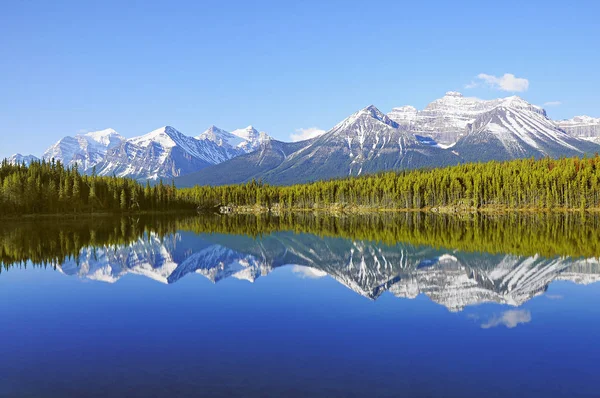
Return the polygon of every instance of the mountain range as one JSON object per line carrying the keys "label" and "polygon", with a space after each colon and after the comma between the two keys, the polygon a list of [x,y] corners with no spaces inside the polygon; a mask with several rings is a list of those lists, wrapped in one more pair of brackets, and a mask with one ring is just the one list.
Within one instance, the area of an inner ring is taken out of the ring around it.
{"label": "mountain range", "polygon": [[[41,157],[48,161],[54,159],[89,174],[125,176],[140,180],[175,179],[177,186],[233,184],[258,179],[275,184],[301,183],[321,179],[361,175],[380,171],[445,166],[474,161],[505,160],[526,157],[552,157],[592,155],[600,151],[600,118],[578,116],[568,120],[553,121],[548,117],[544,109],[515,96],[490,100],[466,97],[457,92],[447,92],[443,97],[434,101],[421,110],[411,106],[398,107],[385,114],[372,105],[353,113],[321,136],[300,142],[285,142],[276,140],[251,126],[229,132],[214,126],[193,137],[185,135],[173,127],[165,126],[141,136],[127,139],[111,129],[65,137],[47,149]],[[28,163],[38,158],[17,154],[8,159],[11,163]]]}

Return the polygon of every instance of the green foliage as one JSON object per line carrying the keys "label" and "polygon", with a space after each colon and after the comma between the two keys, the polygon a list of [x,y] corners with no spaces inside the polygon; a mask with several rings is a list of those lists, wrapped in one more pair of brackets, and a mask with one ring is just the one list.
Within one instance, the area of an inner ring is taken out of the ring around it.
{"label": "green foliage", "polygon": [[473,163],[443,168],[385,173],[357,178],[340,179],[288,186],[273,186],[254,181],[239,185],[217,186],[200,186],[178,190],[178,198],[195,203],[200,207],[208,209],[221,205],[254,206],[276,205],[283,209],[300,209],[354,206],[391,209],[416,209],[454,207],[526,209],[549,209],[558,208],[583,210],[600,207],[600,157],[590,158],[536,159],[523,159],[504,162]]}
{"label": "green foliage", "polygon": [[62,162],[33,162],[30,166],[20,165],[11,165],[5,160],[0,166],[0,216],[6,216],[28,214],[55,214],[103,212],[158,211],[191,209],[195,208],[194,204],[178,199],[176,190],[173,186],[160,184],[152,189],[149,185],[145,187],[132,180],[124,178],[81,175],[76,167],[71,169],[63,167]]}

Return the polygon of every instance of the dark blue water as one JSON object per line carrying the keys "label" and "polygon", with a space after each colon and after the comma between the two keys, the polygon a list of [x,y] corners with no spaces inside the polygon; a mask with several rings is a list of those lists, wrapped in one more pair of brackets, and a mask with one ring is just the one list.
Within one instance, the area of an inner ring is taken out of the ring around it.
{"label": "dark blue water", "polygon": [[229,235],[197,235],[186,231],[164,237],[145,235],[136,242],[82,250],[79,258],[63,261],[59,268],[12,267],[0,276],[0,397],[194,397],[198,396],[445,397],[597,397],[600,360],[600,283],[600,272],[597,261],[466,253],[401,244],[390,246],[377,243],[282,232],[256,239]]}

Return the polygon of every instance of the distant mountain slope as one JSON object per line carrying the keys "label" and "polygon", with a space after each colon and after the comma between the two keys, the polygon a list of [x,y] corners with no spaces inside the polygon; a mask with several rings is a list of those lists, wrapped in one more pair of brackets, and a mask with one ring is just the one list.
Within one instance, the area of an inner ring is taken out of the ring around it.
{"label": "distant mountain slope", "polygon": [[289,143],[273,140],[269,140],[263,142],[258,149],[253,152],[233,158],[231,160],[206,168],[195,173],[185,175],[175,179],[176,185],[182,187],[186,187],[196,185],[223,185],[239,183],[263,178],[267,172],[275,169],[283,163],[287,157],[308,145],[309,141]]}
{"label": "distant mountain slope", "polygon": [[195,138],[202,140],[208,140],[216,143],[220,146],[228,147],[240,151],[240,154],[252,152],[253,151],[260,147],[261,143],[268,141],[270,138],[266,133],[257,131],[253,126],[249,126],[243,129],[238,129],[231,132],[228,132],[215,126],[212,126]]}

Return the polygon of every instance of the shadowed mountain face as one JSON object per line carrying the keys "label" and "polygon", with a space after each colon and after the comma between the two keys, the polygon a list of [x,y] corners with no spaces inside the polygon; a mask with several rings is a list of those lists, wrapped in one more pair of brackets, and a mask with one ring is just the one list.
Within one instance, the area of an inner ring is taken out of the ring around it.
{"label": "shadowed mountain face", "polygon": [[214,282],[232,278],[254,282],[257,278],[266,276],[278,267],[295,266],[299,273],[313,277],[329,276],[355,292],[370,299],[376,299],[387,291],[400,298],[413,298],[422,293],[452,311],[459,311],[467,306],[487,302],[493,302],[517,306],[544,292],[553,280],[568,280],[578,283],[590,283],[600,280],[600,263],[594,259],[547,258],[498,254],[472,253],[399,243],[393,246],[369,241],[303,234],[281,231],[256,239],[249,236],[179,232],[160,237],[155,233],[145,234],[129,244],[84,248],[77,256],[62,263],[57,269],[62,273],[87,279],[112,283],[127,274],[141,275],[165,283],[174,283],[189,274],[199,274]]}

